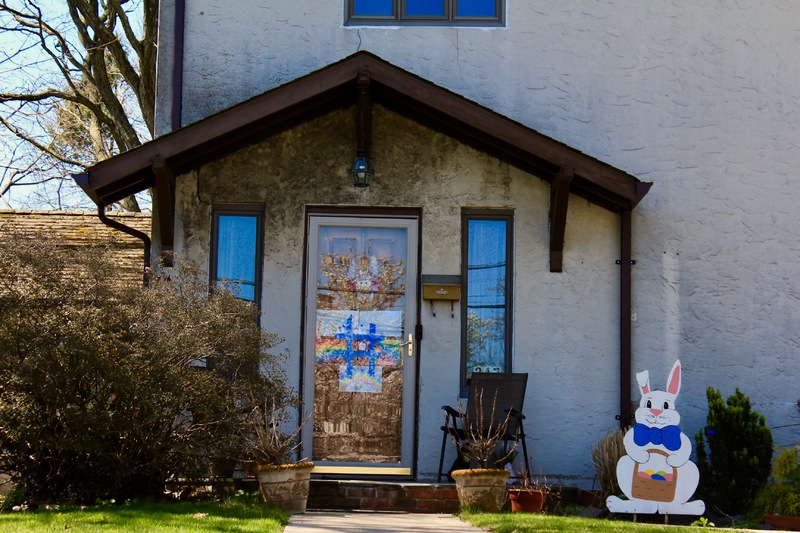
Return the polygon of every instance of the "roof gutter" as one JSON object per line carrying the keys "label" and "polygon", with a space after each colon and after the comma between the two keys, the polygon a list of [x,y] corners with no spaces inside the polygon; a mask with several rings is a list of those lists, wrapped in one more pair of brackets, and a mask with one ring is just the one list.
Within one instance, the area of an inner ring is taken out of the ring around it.
{"label": "roof gutter", "polygon": [[143,279],[143,285],[148,286],[148,274],[151,264],[151,240],[148,235],[134,228],[125,225],[115,220],[110,219],[105,213],[106,205],[100,204],[98,207],[98,217],[105,225],[118,230],[131,236],[139,239],[143,242],[144,252]]}
{"label": "roof gutter", "polygon": [[632,413],[631,407],[632,337],[632,266],[636,263],[632,258],[632,210],[624,210],[620,213],[621,227],[620,260],[615,261],[620,267],[620,360],[619,366],[620,382],[619,414],[615,417],[619,420],[621,429],[626,429],[631,425]]}
{"label": "roof gutter", "polygon": [[185,0],[175,0],[174,25],[173,31],[174,39],[173,48],[171,109],[170,124],[171,130],[175,130],[180,128],[182,124],[182,102],[183,80],[184,52],[185,30]]}

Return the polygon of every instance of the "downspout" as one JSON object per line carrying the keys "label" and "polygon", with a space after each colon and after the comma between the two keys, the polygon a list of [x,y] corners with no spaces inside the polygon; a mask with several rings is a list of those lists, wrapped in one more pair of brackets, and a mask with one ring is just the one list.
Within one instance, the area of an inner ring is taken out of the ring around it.
{"label": "downspout", "polygon": [[151,240],[148,235],[134,228],[125,225],[115,220],[109,219],[105,212],[106,205],[101,203],[98,207],[98,217],[105,225],[118,230],[131,236],[142,240],[144,247],[143,285],[147,286],[149,282],[148,278],[148,274],[151,264]]}
{"label": "downspout", "polygon": [[620,400],[619,414],[617,417],[623,430],[630,426],[632,417],[631,400],[632,338],[632,267],[636,263],[631,259],[632,249],[632,212],[629,208],[621,211],[621,233],[620,258],[617,262],[620,266]]}
{"label": "downspout", "polygon": [[180,128],[182,124],[182,101],[183,79],[184,53],[185,29],[185,0],[175,0],[174,33],[172,75],[170,129],[173,131]]}

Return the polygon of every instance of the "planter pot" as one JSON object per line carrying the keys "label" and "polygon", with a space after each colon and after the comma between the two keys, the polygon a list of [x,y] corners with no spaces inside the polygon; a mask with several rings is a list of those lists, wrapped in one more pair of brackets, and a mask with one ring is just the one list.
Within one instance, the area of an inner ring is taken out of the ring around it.
{"label": "planter pot", "polygon": [[451,475],[455,481],[461,509],[470,508],[486,512],[499,512],[504,503],[506,492],[506,481],[509,476],[509,472],[502,469],[465,469],[452,471]]}
{"label": "planter pot", "polygon": [[287,513],[296,514],[305,512],[308,498],[310,481],[310,474],[315,464],[309,462],[278,465],[256,465],[256,471],[261,495],[266,503],[275,504]]}
{"label": "planter pot", "polygon": [[546,493],[540,490],[517,488],[508,489],[508,495],[511,502],[511,508],[512,512],[533,512],[537,513],[542,512],[546,499]]}
{"label": "planter pot", "polygon": [[764,515],[764,522],[769,525],[770,525],[777,529],[793,531],[800,531],[800,516],[782,515],[773,514],[771,515]]}
{"label": "planter pot", "polygon": [[581,505],[585,507],[592,507],[601,508],[603,507],[602,503],[601,494],[601,490],[581,490],[580,493],[581,501]]}

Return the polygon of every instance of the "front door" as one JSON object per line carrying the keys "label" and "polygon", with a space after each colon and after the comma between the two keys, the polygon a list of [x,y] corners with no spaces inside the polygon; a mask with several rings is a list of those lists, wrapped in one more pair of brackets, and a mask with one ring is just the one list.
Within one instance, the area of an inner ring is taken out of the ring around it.
{"label": "front door", "polygon": [[342,474],[411,475],[414,446],[415,397],[416,375],[414,335],[416,297],[418,221],[416,217],[353,217],[314,215],[309,218],[306,280],[305,347],[303,395],[305,407],[314,414],[303,430],[303,455],[315,463],[315,473]]}

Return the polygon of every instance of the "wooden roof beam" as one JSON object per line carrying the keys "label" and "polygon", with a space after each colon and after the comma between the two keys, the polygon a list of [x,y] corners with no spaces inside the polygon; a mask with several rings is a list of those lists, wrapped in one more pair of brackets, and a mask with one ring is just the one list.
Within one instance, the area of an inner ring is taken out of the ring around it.
{"label": "wooden roof beam", "polygon": [[165,266],[172,266],[172,255],[174,243],[175,187],[175,176],[165,159],[157,157],[152,165],[152,171],[155,177],[156,187],[156,206],[154,206],[157,211],[162,255],[162,260]]}
{"label": "wooden roof beam", "polygon": [[574,176],[574,171],[570,168],[561,168],[558,173],[551,183],[550,206],[549,216],[550,238],[550,272],[563,272],[563,257],[564,241],[569,195],[570,191],[570,185]]}

